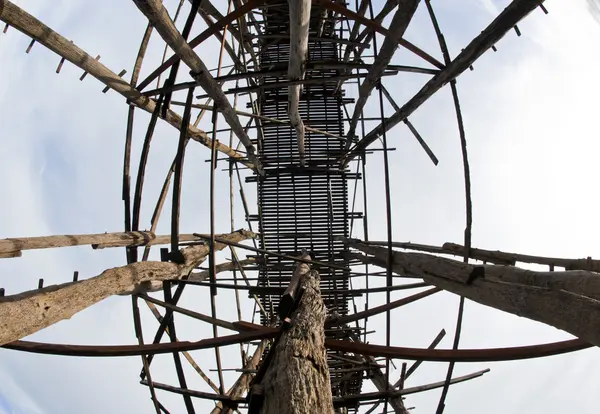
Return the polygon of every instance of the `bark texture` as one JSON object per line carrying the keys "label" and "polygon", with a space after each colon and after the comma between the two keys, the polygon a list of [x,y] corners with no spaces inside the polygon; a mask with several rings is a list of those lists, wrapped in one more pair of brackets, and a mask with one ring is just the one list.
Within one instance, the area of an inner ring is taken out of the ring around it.
{"label": "bark texture", "polygon": [[[600,274],[586,271],[539,272],[522,269],[512,266],[488,265],[473,265],[431,255],[418,253],[405,253],[395,251],[393,258],[393,269],[395,273],[421,277],[428,283],[488,306],[547,324],[568,332],[595,345],[600,347],[600,332],[597,328],[600,324]],[[385,261],[387,257],[387,249],[378,247],[368,246],[356,241],[348,241],[351,246]]]}
{"label": "bark texture", "polygon": [[[305,74],[306,62],[308,55],[308,40],[311,9],[311,0],[288,0],[290,23],[290,53],[288,71],[288,80],[297,81],[304,79]],[[288,113],[290,121],[297,134],[297,140],[300,157],[300,165],[305,166],[305,128],[299,112],[299,101],[302,90],[302,85],[292,85],[288,87]]]}
{"label": "bark texture", "polygon": [[[37,19],[7,0],[0,0],[0,20],[5,22],[85,71],[107,86],[124,96],[134,105],[150,113],[154,112],[157,103],[153,99],[143,96],[125,80],[64,37],[57,33]],[[181,117],[169,109],[164,120],[179,130],[183,128],[188,128],[188,137],[210,148],[213,140],[203,131],[191,125],[183,125]],[[244,156],[231,148],[217,141],[215,149],[233,158],[244,158]],[[250,168],[254,168],[253,163],[246,163]]]}
{"label": "bark texture", "polygon": [[290,329],[284,332],[273,350],[274,354],[261,383],[264,387],[264,401],[261,413],[266,414],[303,414],[310,413],[333,414],[333,405],[331,393],[331,386],[326,355],[325,344],[324,324],[326,316],[326,310],[320,292],[319,284],[320,280],[318,273],[310,270],[301,283],[305,290],[298,308],[292,315],[293,324]]}
{"label": "bark texture", "polygon": [[[140,262],[105,270],[102,274],[80,282],[63,284],[0,298],[0,345],[15,341],[70,317],[79,312],[110,296],[130,292],[153,281],[172,280],[185,277],[206,258],[210,250],[207,244],[185,248],[181,252],[185,260],[182,264],[166,262]],[[239,242],[253,235],[247,231],[237,231],[223,238],[228,241]],[[217,242],[214,249],[220,250],[228,246]]]}

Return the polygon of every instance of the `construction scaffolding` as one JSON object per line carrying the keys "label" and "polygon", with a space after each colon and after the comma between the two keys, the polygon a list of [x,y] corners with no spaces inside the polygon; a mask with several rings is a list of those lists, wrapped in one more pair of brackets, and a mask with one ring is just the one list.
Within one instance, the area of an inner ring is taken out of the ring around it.
{"label": "construction scaffolding", "polygon": [[[482,376],[487,370],[453,378],[454,363],[465,361],[500,361],[533,358],[569,352],[600,344],[600,339],[568,315],[548,316],[535,307],[525,309],[479,293],[488,282],[500,298],[506,294],[499,282],[514,283],[521,293],[538,282],[519,279],[517,262],[539,263],[592,279],[600,266],[594,259],[557,259],[487,251],[471,247],[470,173],[456,78],[511,30],[520,34],[517,24],[531,12],[547,11],[539,0],[514,0],[453,59],[449,53],[430,0],[343,3],[336,1],[229,0],[226,14],[208,0],[181,2],[176,11],[167,10],[159,0],[133,1],[149,22],[129,82],[106,66],[11,2],[0,0],[0,20],[31,38],[29,49],[37,42],[60,56],[59,72],[66,60],[90,75],[127,99],[129,115],[125,145],[123,174],[124,232],[0,240],[0,258],[20,257],[22,250],[80,245],[98,248],[125,248],[127,264],[85,281],[74,280],[59,286],[45,287],[0,299],[0,316],[5,318],[1,346],[21,351],[76,356],[141,356],[141,383],[149,388],[156,414],[172,412],[158,398],[157,389],[182,395],[187,412],[197,412],[195,400],[210,401],[213,414],[242,410],[261,412],[261,385],[277,344],[291,324],[302,299],[301,263],[319,272],[321,297],[327,312],[323,328],[333,408],[339,413],[357,412],[408,413],[403,395],[439,388],[443,390],[437,413],[442,413],[449,385]],[[464,174],[466,219],[463,245],[427,246],[393,241],[388,131],[404,122],[434,164],[439,161],[408,117],[443,86],[450,85],[461,141]],[[558,343],[495,349],[459,349],[464,297],[551,324],[582,338]],[[34,343],[20,339],[114,294],[132,295],[133,318],[138,344],[107,346]],[[444,329],[426,348],[401,348],[391,344],[392,311],[445,289],[461,296],[453,349],[434,349],[446,333]],[[180,228],[182,176],[186,145],[205,145],[210,163],[210,213],[202,234]],[[148,231],[140,209],[150,144],[157,122],[162,119],[180,131],[176,155],[166,176]],[[418,7],[427,8],[443,59],[442,63],[403,37]],[[366,159],[377,150],[383,152],[384,194],[377,195],[386,208],[386,217],[368,217]],[[400,106],[381,80],[402,71],[429,77],[420,90]],[[223,164],[229,177],[231,232],[217,234],[216,218],[224,207],[215,205],[215,177]],[[143,142],[135,185],[131,183],[133,115],[139,108],[152,115]],[[425,361],[449,362],[445,380],[405,389],[404,382]],[[213,335],[190,342],[177,339],[176,313],[212,324]],[[166,44],[162,63],[139,82],[142,64],[153,30]],[[172,354],[178,383],[168,385],[152,379],[152,360],[159,354]],[[218,291],[235,289],[237,321],[220,320],[217,304]],[[386,344],[369,344],[367,318],[385,314],[386,326],[371,327],[385,332]],[[192,289],[198,300],[210,300],[211,315],[177,305],[181,296]],[[51,302],[70,298],[83,284],[96,293],[82,296],[73,309],[57,314]],[[192,390],[188,387],[182,357],[192,365],[211,391]],[[218,67],[209,69],[200,50],[209,39],[220,45]],[[155,234],[169,191],[171,198],[171,234]],[[144,333],[138,302],[146,303],[159,324],[156,331]],[[419,58],[423,66],[392,65],[392,58],[399,47]],[[241,367],[223,365],[221,350],[230,345],[239,346]],[[369,241],[369,222],[385,223],[388,240]],[[20,319],[33,303],[48,303],[42,318]],[[214,360],[203,364],[195,361],[190,351],[214,348]],[[569,285],[572,291],[591,300],[577,305],[592,308],[595,293]],[[236,230],[233,205],[243,205],[244,230]],[[405,361],[396,380],[392,379],[394,358],[415,361],[410,367]],[[160,261],[149,260],[151,245],[169,245],[160,249]],[[385,293],[386,301],[370,307],[369,294]],[[233,368],[242,373],[233,383],[227,382],[225,373]],[[391,291],[411,291],[402,299],[391,300]],[[386,285],[373,287],[372,279],[384,277]],[[201,122],[206,114],[211,116],[209,131]],[[357,298],[366,299],[365,309],[358,311]],[[360,277],[366,287],[355,288],[352,282]],[[231,259],[218,264],[220,250]],[[366,392],[364,386],[369,380],[377,391]],[[398,276],[419,280],[398,284]],[[493,267],[511,268],[509,277]],[[450,261],[448,255],[459,255],[464,262]],[[401,253],[398,249],[422,251],[427,253]],[[196,27],[201,27],[199,36],[189,38]],[[216,365],[216,379],[206,372]],[[385,114],[384,106],[393,107],[393,115]],[[250,317],[242,310],[255,306]],[[219,336],[218,328],[231,331]]]}

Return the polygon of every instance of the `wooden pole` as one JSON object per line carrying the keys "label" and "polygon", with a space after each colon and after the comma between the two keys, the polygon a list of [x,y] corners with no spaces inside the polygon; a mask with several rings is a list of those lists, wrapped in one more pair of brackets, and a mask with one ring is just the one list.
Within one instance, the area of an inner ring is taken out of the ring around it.
{"label": "wooden pole", "polygon": [[[95,249],[99,249],[117,247],[123,247],[144,246],[166,244],[170,243],[171,235],[156,235],[151,231],[131,231],[129,232],[119,232],[90,234],[68,235],[60,235],[33,237],[0,239],[0,257],[19,257],[22,250],[29,250],[55,248],[71,246],[90,245]],[[201,240],[199,237],[192,234],[182,234],[178,237],[180,242],[192,242]],[[223,237],[219,235],[216,237]]]}
{"label": "wooden pole", "polygon": [[[399,42],[408,27],[419,4],[420,0],[407,0],[400,3],[388,30],[390,34],[386,37],[380,49],[374,62],[359,89],[359,96],[356,103],[347,136],[354,137],[356,127],[365,105],[372,91],[377,84],[398,47]],[[349,139],[346,144],[349,145],[351,141]]]}
{"label": "wooden pole", "polygon": [[345,165],[381,136],[409,116],[428,99],[445,85],[455,79],[470,66],[486,51],[490,48],[518,23],[522,19],[541,4],[543,0],[513,0],[509,6],[478,36],[449,64],[428,82],[404,105],[383,123],[372,129],[343,159]]}
{"label": "wooden pole", "polygon": [[[423,278],[426,282],[484,305],[544,323],[570,333],[597,346],[600,346],[600,331],[596,328],[600,323],[600,274],[586,271],[540,272],[527,270],[511,266],[485,265],[473,265],[427,254],[415,253],[406,253],[395,251],[393,257],[393,269],[395,273],[409,274]],[[358,241],[347,240],[352,247],[383,260],[387,258],[388,249],[364,245]]]}
{"label": "wooden pole", "polygon": [[[290,50],[288,70],[288,80],[293,81],[299,81],[304,79],[305,74],[306,62],[308,55],[308,41],[311,6],[311,0],[288,0],[290,24]],[[302,87],[301,83],[288,86],[288,113],[290,121],[297,134],[297,141],[300,158],[300,165],[305,167],[305,128],[299,112],[299,103]]]}
{"label": "wooden pole", "polygon": [[[191,271],[206,259],[210,248],[206,245],[197,245],[180,250],[184,260],[181,264],[169,262],[139,262],[106,270],[99,275],[80,282],[61,284],[0,298],[0,345],[15,341],[70,317],[83,310],[108,297],[134,291],[140,286],[156,281],[180,279],[189,275]],[[225,236],[226,241],[238,242],[253,236],[248,232],[241,230]],[[216,243],[215,248],[220,250],[228,246],[223,243]]]}
{"label": "wooden pole", "polygon": [[[91,75],[107,86],[124,96],[133,104],[149,113],[153,113],[157,102],[150,98],[143,96],[125,80],[71,42],[8,0],[0,0],[0,19],[23,33]],[[205,132],[190,125],[183,126],[181,117],[169,109],[164,120],[179,130],[183,127],[188,127],[188,137],[210,148],[211,140]],[[217,143],[217,150],[235,159],[244,159],[244,155],[221,143]],[[246,163],[250,168],[254,168],[253,163]]]}
{"label": "wooden pole", "polygon": [[140,10],[150,21],[167,44],[172,48],[174,52],[184,63],[190,67],[193,76],[197,82],[207,93],[214,100],[215,104],[222,113],[225,119],[241,142],[245,146],[249,160],[259,169],[261,168],[255,155],[255,150],[251,141],[240,122],[238,117],[224,93],[204,63],[184,39],[169,16],[167,11],[159,0],[134,0],[134,2]]}
{"label": "wooden pole", "polygon": [[[238,398],[243,397],[248,390],[253,376],[250,372],[245,372],[237,380],[227,393],[228,396],[233,398],[237,397]],[[255,370],[262,358],[264,352],[269,342],[268,340],[262,340],[259,344],[249,361],[244,365],[244,369],[249,370]],[[224,407],[220,401],[216,407],[212,410],[210,414],[224,414],[228,412],[228,409]]]}

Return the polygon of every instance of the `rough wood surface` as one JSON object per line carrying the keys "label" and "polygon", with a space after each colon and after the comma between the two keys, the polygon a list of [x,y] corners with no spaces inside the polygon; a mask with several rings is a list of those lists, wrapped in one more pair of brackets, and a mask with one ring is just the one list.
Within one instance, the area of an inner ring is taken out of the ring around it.
{"label": "rough wood surface", "polygon": [[360,86],[359,91],[359,96],[356,102],[348,131],[348,137],[354,137],[356,127],[365,105],[372,91],[376,86],[398,47],[399,42],[408,27],[419,4],[420,0],[404,0],[399,2],[398,8],[392,19],[389,29],[389,34],[385,39],[366,77]]}
{"label": "rough wood surface", "polygon": [[[110,296],[121,294],[135,290],[138,286],[160,280],[171,280],[185,277],[207,257],[210,249],[206,244],[184,248],[181,252],[185,260],[182,264],[166,262],[139,262],[116,268],[108,269],[99,275],[80,282],[54,286],[0,298],[0,345],[17,340],[70,317],[81,311]],[[241,230],[225,236],[226,241],[238,242],[253,236],[251,233]],[[215,248],[221,250],[228,245],[216,242]]]}
{"label": "rough wood surface", "polygon": [[[290,50],[288,70],[288,80],[293,81],[298,81],[304,79],[306,66],[306,62],[308,55],[308,41],[311,6],[311,0],[288,0],[290,24]],[[305,166],[305,128],[299,112],[299,102],[302,89],[302,85],[292,85],[288,87],[288,113],[290,121],[296,132],[301,165]]]}
{"label": "rough wood surface", "polygon": [[[170,235],[160,235],[156,236],[153,232],[145,231],[132,231],[130,232],[119,232],[90,234],[68,235],[60,235],[33,237],[0,239],[0,255],[26,250],[53,248],[71,246],[90,245],[94,248],[121,247],[166,244],[170,243]],[[191,234],[182,234],[180,237],[180,242],[198,241],[198,237]]]}
{"label": "rough wood surface", "polygon": [[172,48],[174,52],[192,71],[192,75],[200,85],[214,101],[232,130],[246,148],[249,160],[260,169],[260,166],[255,156],[255,150],[251,141],[240,122],[239,118],[233,109],[231,104],[214,78],[202,60],[189,45],[177,29],[160,0],[133,0],[138,8],[149,20],[168,45]]}
{"label": "rough wood surface", "polygon": [[[567,258],[557,258],[522,254],[488,250],[477,248],[470,248],[469,253],[470,257],[474,259],[499,264],[513,264],[516,262],[540,264],[551,266],[563,267],[567,270],[587,270],[600,273],[600,260],[594,260],[590,258],[573,259]],[[459,255],[464,255],[464,246],[457,244],[448,242],[443,244],[442,249],[452,254]]]}
{"label": "rough wood surface", "polygon": [[314,271],[309,271],[300,283],[305,289],[298,308],[292,315],[293,324],[290,329],[284,332],[273,350],[274,354],[261,383],[264,387],[264,401],[261,414],[303,414],[308,413],[333,414],[333,408],[330,380],[324,342],[325,338],[324,327],[326,311],[320,292],[319,284],[320,280],[318,273]]}
{"label": "rough wood surface", "polygon": [[[418,253],[405,253],[395,251],[393,258],[393,271],[399,274],[409,274],[423,278],[426,282],[487,306],[544,323],[570,333],[595,345],[600,346],[600,332],[597,328],[600,323],[600,274],[586,271],[542,272],[531,271],[511,266],[489,265],[477,266],[431,255]],[[350,241],[351,246],[382,260],[387,259],[387,249]],[[475,268],[483,268],[483,277],[471,278]]]}

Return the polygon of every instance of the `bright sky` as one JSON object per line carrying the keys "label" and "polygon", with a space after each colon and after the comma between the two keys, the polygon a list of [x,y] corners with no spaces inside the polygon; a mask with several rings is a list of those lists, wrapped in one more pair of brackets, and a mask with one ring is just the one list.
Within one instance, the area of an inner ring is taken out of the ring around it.
{"label": "bright sky", "polygon": [[[521,37],[512,32],[458,80],[469,145],[474,203],[473,246],[485,248],[561,257],[600,257],[597,241],[599,199],[595,180],[598,175],[597,123],[600,89],[598,80],[600,25],[590,14],[585,0],[547,0],[548,16],[538,9],[520,25]],[[0,36],[0,173],[4,178],[0,187],[0,237],[92,233],[122,230],[121,172],[127,110],[123,97],[112,91],[102,95],[103,86],[90,76],[80,83],[81,70],[66,62],[59,75],[54,73],[60,58],[38,45],[25,55],[29,40],[12,28]],[[464,225],[464,195],[459,142],[449,89],[444,89],[410,118],[441,162],[436,168],[402,124],[389,133],[393,187],[394,240],[439,245],[447,241],[461,242]],[[0,349],[0,414],[152,413],[148,390],[139,384],[140,359],[77,359],[26,354]],[[492,371],[481,378],[451,388],[445,413],[596,413],[600,398],[600,352],[593,349],[569,355],[511,363],[456,365],[455,376],[490,367]],[[22,0],[16,3],[74,42],[118,73],[123,67],[130,72],[147,21],[130,1],[79,2]],[[115,250],[94,251],[85,247],[24,253],[22,258],[0,260],[0,284],[8,295],[34,288],[41,276],[47,285],[68,281],[77,269],[82,279],[98,274],[106,268],[125,264],[124,252]],[[66,343],[97,344],[134,344],[130,298],[113,298],[32,336],[31,340]],[[467,302],[461,347],[511,346],[550,342],[570,337],[561,331]],[[458,297],[440,294],[393,312],[394,345],[426,347],[443,327],[448,333],[439,348],[451,347]],[[434,6],[453,57],[486,26],[509,1],[479,0],[434,0]],[[191,142],[186,155],[182,225],[183,232],[208,232],[208,149]],[[160,122],[152,145],[142,209],[143,226],[148,226],[157,195],[176,149],[177,131]],[[381,152],[368,160],[370,239],[385,239],[384,211],[383,190]],[[426,10],[422,4],[405,37],[441,60]],[[384,81],[398,103],[405,101],[428,79],[425,75],[402,74]],[[217,231],[229,231],[227,173],[219,176]],[[407,387],[443,380],[446,365],[426,363],[409,380]],[[407,403],[417,413],[433,413],[439,398],[439,390],[408,396]],[[181,317],[177,322],[180,339],[198,339],[212,334],[207,325]],[[152,364],[156,382],[177,383],[171,357],[163,356]],[[149,116],[136,112],[133,175]],[[141,78],[150,72],[162,56],[162,45],[154,35]],[[220,318],[232,320],[236,317],[231,295],[219,292]],[[206,297],[192,294],[183,297],[181,305],[209,314]],[[180,397],[161,392],[160,399],[174,413],[185,412]],[[218,47],[212,42],[199,51],[208,66],[216,66]],[[212,351],[192,353],[205,369],[215,368]],[[141,305],[147,341],[157,326],[151,314]],[[400,49],[393,60],[395,64],[424,64]],[[211,391],[190,369],[186,368],[190,388]],[[225,353],[227,367],[239,367],[239,353],[236,348]],[[159,233],[168,232],[170,211],[166,207]],[[370,319],[370,329],[383,327],[383,317]],[[382,329],[370,338],[371,343],[384,343]],[[252,206],[255,201],[252,185],[245,185]],[[205,401],[194,401],[200,413],[209,407]],[[236,228],[244,227],[238,202]],[[225,379],[231,384],[237,374],[229,373]],[[171,11],[176,0],[164,0]],[[366,106],[373,113],[377,108],[372,102]],[[384,298],[373,295],[371,305]]]}

